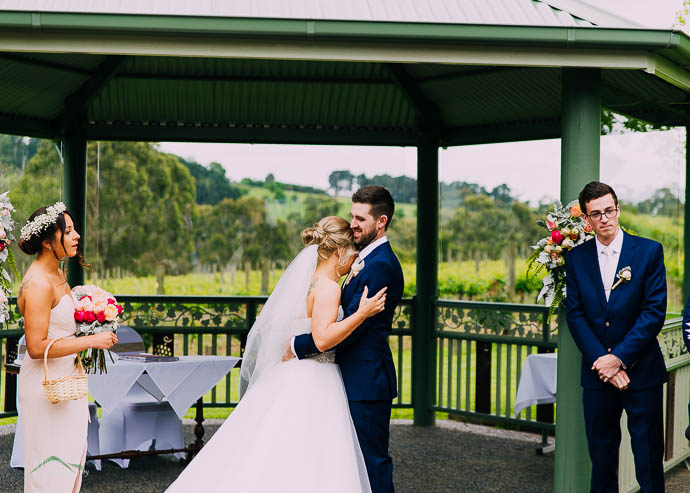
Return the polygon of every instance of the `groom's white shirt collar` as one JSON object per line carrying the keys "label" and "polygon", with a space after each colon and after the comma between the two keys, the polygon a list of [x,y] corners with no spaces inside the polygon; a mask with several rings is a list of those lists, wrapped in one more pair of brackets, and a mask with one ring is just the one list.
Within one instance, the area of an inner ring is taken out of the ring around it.
{"label": "groom's white shirt collar", "polygon": [[359,252],[359,259],[363,259],[371,253],[375,249],[379,246],[389,241],[385,235],[384,236],[376,240],[365,247]]}
{"label": "groom's white shirt collar", "polygon": [[[619,226],[616,235],[608,246],[608,248],[614,252],[614,254],[620,254],[622,247],[624,234]],[[602,252],[606,246],[602,244],[595,235],[595,242],[598,256],[601,256]]]}

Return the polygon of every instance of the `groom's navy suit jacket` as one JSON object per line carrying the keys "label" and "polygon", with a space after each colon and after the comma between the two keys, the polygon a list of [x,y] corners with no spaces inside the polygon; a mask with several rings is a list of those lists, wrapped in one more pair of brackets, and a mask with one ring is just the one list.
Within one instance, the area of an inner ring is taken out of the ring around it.
{"label": "groom's navy suit jacket", "polygon": [[603,382],[591,367],[596,359],[609,353],[618,357],[626,367],[626,371],[630,379],[629,390],[645,389],[666,382],[668,378],[664,361],[657,339],[665,319],[667,301],[666,290],[666,279],[662,246],[657,242],[644,238],[622,232],[624,237],[616,273],[626,266],[630,267],[632,276],[630,281],[621,283],[612,291],[607,302],[601,277],[595,240],[588,241],[567,253],[566,270],[567,296],[566,300],[567,320],[570,331],[582,354],[581,385],[587,389],[600,389],[611,384]]}
{"label": "groom's navy suit jacket", "polygon": [[[364,268],[342,288],[341,302],[345,317],[352,315],[358,308],[364,287],[368,287],[369,298],[387,285],[385,310],[366,320],[346,339],[336,347],[336,361],[340,367],[348,399],[354,401],[391,400],[397,396],[396,374],[388,340],[395,312],[403,294],[404,282],[402,270],[399,262],[388,242],[384,242],[364,257]],[[296,354],[300,359],[318,354],[319,352],[310,333],[295,337],[294,346]]]}

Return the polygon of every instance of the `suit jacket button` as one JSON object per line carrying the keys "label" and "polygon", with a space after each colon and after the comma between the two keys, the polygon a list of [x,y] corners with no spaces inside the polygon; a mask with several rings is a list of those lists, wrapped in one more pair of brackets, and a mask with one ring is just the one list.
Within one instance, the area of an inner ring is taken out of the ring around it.
{"label": "suit jacket button", "polygon": [[610,322],[608,321],[606,321],[605,324],[606,327],[609,327],[610,326]]}

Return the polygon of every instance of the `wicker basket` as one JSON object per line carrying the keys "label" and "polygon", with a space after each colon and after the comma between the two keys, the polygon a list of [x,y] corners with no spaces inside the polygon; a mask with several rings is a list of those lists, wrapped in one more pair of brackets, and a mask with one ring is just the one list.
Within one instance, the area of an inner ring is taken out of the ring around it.
{"label": "wicker basket", "polygon": [[55,404],[72,400],[76,400],[88,396],[88,377],[85,373],[78,352],[77,356],[79,372],[75,374],[68,375],[54,380],[48,380],[47,373],[47,357],[50,347],[56,342],[62,338],[51,340],[44,352],[44,380],[42,383],[46,396],[51,403]]}

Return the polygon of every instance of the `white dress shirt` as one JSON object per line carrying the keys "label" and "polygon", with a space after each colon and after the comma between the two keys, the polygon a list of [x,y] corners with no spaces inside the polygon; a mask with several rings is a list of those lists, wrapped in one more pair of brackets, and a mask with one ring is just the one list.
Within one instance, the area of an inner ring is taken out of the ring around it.
{"label": "white dress shirt", "polygon": [[612,241],[608,246],[602,244],[597,237],[595,240],[601,276],[605,292],[606,300],[609,300],[611,289],[616,280],[616,271],[618,264],[623,242],[623,235],[619,227],[616,235]]}
{"label": "white dress shirt", "polygon": [[358,255],[360,259],[363,259],[371,253],[375,249],[379,246],[387,242],[388,242],[387,238],[384,234],[384,236],[374,241],[362,249]]}
{"label": "white dress shirt", "polygon": [[[361,250],[358,256],[361,259],[363,259],[371,253],[375,249],[379,246],[387,242],[388,242],[387,238],[384,234],[384,236],[374,241],[365,247]],[[290,347],[293,354],[297,357],[294,346],[295,337],[292,337],[290,344]],[[348,275],[348,279],[352,275],[352,271]]]}

